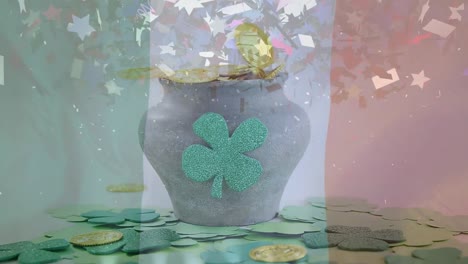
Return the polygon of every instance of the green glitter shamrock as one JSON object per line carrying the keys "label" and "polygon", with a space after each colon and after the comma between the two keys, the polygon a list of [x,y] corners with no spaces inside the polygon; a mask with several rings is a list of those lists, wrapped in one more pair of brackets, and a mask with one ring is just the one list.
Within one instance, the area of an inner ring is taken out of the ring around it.
{"label": "green glitter shamrock", "polygon": [[121,251],[130,254],[136,254],[151,251],[159,250],[170,247],[172,242],[180,240],[180,236],[175,231],[165,228],[157,228],[141,232],[138,232],[132,229],[118,229],[119,232],[123,233],[123,239],[109,244],[94,246],[89,246],[83,247],[87,252],[94,255],[109,255]]}
{"label": "green glitter shamrock", "polygon": [[133,208],[125,209],[118,213],[104,210],[97,210],[91,211],[81,214],[81,216],[87,218],[89,223],[100,224],[120,224],[125,222],[126,220],[131,222],[140,223],[152,222],[159,218],[160,214],[155,212],[155,210],[149,209]]}
{"label": "green glitter shamrock", "polygon": [[468,257],[462,257],[462,251],[456,248],[446,247],[443,248],[431,249],[417,249],[412,252],[412,256],[408,256],[390,255],[385,257],[385,263],[388,264],[438,264],[442,263],[451,264],[468,264]]}
{"label": "green glitter shamrock", "polygon": [[60,254],[53,252],[56,251],[60,251],[64,250],[68,248],[70,244],[66,240],[62,239],[52,239],[35,244],[35,243],[28,241],[23,241],[4,245],[0,245],[0,262],[17,259],[19,263],[47,263],[59,261],[62,258]]}
{"label": "green glitter shamrock", "polygon": [[339,249],[353,251],[384,251],[388,249],[390,243],[397,243],[405,241],[402,230],[392,229],[388,229],[372,230],[367,227],[346,226],[338,225],[334,225],[326,227],[325,232],[307,233],[301,236],[305,245],[310,248],[321,248],[338,246]]}
{"label": "green glitter shamrock", "polygon": [[267,137],[268,131],[265,125],[255,118],[251,118],[246,120],[240,124],[230,138],[226,122],[221,115],[214,113],[206,113],[193,123],[193,127],[194,133],[206,141],[211,148],[196,144],[190,146],[184,151],[182,159],[182,168],[188,178],[198,182],[202,182],[207,181],[214,177],[211,193],[211,196],[215,198],[222,198],[222,187],[223,179],[225,179],[228,186],[232,189],[239,192],[243,191],[255,184],[263,172],[263,169],[259,161],[242,154],[256,149],[262,145]]}

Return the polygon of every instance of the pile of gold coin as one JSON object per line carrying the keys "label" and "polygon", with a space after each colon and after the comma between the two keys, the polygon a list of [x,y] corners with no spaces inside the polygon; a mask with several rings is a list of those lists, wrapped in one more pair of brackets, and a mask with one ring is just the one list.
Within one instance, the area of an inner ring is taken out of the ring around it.
{"label": "pile of gold coin", "polygon": [[254,79],[274,79],[284,67],[283,63],[272,70],[267,72],[265,69],[274,64],[274,52],[273,47],[268,38],[268,35],[255,25],[250,23],[245,23],[238,26],[235,30],[235,35],[236,45],[240,53],[247,63],[247,65],[219,65],[202,68],[188,69],[184,69],[173,71],[168,71],[167,69],[158,67],[151,67],[133,68],[118,72],[119,77],[132,80],[156,78],[165,79],[175,82],[182,83],[203,83],[215,81],[224,81]]}

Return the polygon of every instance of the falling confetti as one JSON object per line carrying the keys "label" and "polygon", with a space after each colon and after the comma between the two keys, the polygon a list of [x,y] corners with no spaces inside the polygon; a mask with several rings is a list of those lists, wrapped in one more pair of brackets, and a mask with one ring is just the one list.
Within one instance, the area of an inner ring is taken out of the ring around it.
{"label": "falling confetti", "polygon": [[123,88],[118,86],[115,82],[116,81],[111,80],[107,82],[106,82],[105,86],[109,95],[113,94],[118,95],[120,96],[123,89]]}
{"label": "falling confetti", "polygon": [[288,15],[292,15],[296,17],[300,16],[303,12],[304,10],[308,10],[316,6],[317,4],[316,0],[280,0],[277,7],[277,11],[278,11],[283,8],[284,9],[284,13]]}
{"label": "falling confetti", "polygon": [[427,77],[426,77],[424,73],[424,70],[423,70],[418,74],[412,74],[413,79],[413,83],[412,81],[411,85],[416,85],[423,89],[425,82],[429,81],[431,79]]}
{"label": "falling confetti", "polygon": [[313,36],[300,34],[298,35],[301,45],[306,47],[310,47],[314,48],[315,46],[315,44],[312,37]]}
{"label": "falling confetti", "polygon": [[446,38],[455,30],[455,26],[445,23],[435,19],[432,19],[423,29],[426,31],[433,33],[440,36],[444,38]]}
{"label": "falling confetti", "polygon": [[391,84],[395,83],[395,82],[399,81],[399,77],[397,72],[395,68],[392,69],[387,71],[391,76],[391,79],[388,79],[377,76],[372,77],[372,81],[374,85],[375,89],[379,89]]}
{"label": "falling confetti", "polygon": [[20,13],[26,12],[25,1],[26,0],[18,0],[19,5],[20,9]]}
{"label": "falling confetti", "polygon": [[165,54],[176,55],[176,51],[174,49],[174,43],[172,42],[167,45],[163,45],[159,46],[161,50],[160,54]]}
{"label": "falling confetti", "polygon": [[87,15],[81,18],[77,17],[73,15],[72,17],[73,19],[73,23],[69,23],[67,27],[68,32],[73,32],[77,33],[81,40],[84,40],[85,37],[90,35],[93,32],[95,32],[95,29],[89,25],[89,15]]}
{"label": "falling confetti", "polygon": [[216,36],[219,34],[224,34],[225,32],[225,20],[217,16],[213,17],[215,18],[213,19],[207,14],[208,15],[204,18],[205,20],[209,25],[211,30],[212,36]]}
{"label": "falling confetti", "polygon": [[5,84],[4,77],[4,56],[0,55],[0,85],[4,85]]}
{"label": "falling confetti", "polygon": [[191,13],[192,15],[193,10],[199,8],[203,8],[203,6],[199,0],[178,0],[175,4],[174,6],[178,8],[180,10],[184,9],[190,17]]}
{"label": "falling confetti", "polygon": [[225,15],[233,15],[238,14],[252,10],[250,6],[245,3],[241,3],[233,5],[224,7],[218,11],[222,12]]}
{"label": "falling confetti", "polygon": [[429,4],[430,0],[427,0],[427,1],[422,7],[421,13],[419,17],[418,21],[422,23],[425,17],[425,16],[430,8]]}
{"label": "falling confetti", "polygon": [[458,12],[464,10],[464,4],[463,2],[460,6],[456,7],[449,7],[451,14],[449,18],[451,20],[457,20],[461,21],[462,17],[460,13]]}

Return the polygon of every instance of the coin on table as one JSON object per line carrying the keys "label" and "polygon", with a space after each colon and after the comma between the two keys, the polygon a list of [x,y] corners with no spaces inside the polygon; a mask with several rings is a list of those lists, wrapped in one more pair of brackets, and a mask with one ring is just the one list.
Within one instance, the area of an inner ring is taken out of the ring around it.
{"label": "coin on table", "polygon": [[145,185],[141,184],[118,184],[116,185],[111,185],[107,186],[106,190],[110,192],[143,192],[145,189]]}
{"label": "coin on table", "polygon": [[298,260],[304,258],[307,254],[307,250],[303,247],[295,245],[277,244],[279,245],[272,245],[262,246],[254,249],[250,251],[249,255],[253,260],[258,261],[274,263],[277,262],[290,262]]}
{"label": "coin on table", "polygon": [[107,244],[118,241],[122,239],[123,235],[121,232],[109,230],[105,230],[107,231],[101,231],[93,232],[75,236],[70,239],[70,243],[71,243],[78,246],[94,246]]}
{"label": "coin on table", "polygon": [[178,70],[172,75],[166,78],[175,82],[184,83],[201,83],[210,82],[216,80],[219,76],[217,72],[206,69],[201,68],[198,68],[194,69],[190,69]]}

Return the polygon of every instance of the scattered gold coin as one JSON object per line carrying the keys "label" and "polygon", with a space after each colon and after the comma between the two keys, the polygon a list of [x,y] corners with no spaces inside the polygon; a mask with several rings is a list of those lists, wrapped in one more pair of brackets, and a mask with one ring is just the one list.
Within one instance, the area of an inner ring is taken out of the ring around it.
{"label": "scattered gold coin", "polygon": [[219,77],[224,77],[235,78],[239,76],[251,73],[250,66],[246,65],[235,65],[229,64],[227,65],[216,65],[210,66],[206,68],[208,71],[212,71],[217,73]]}
{"label": "scattered gold coin", "polygon": [[285,66],[286,65],[282,64],[280,65],[267,74],[266,73],[265,79],[273,79],[278,75],[280,71],[284,69]]}
{"label": "scattered gold coin", "polygon": [[269,39],[267,34],[254,24],[249,23],[245,23],[240,25],[235,29],[235,33],[236,45],[241,54],[246,61],[251,66],[255,68],[264,69],[270,66],[274,61],[274,52],[273,47]]}
{"label": "scattered gold coin", "polygon": [[111,185],[107,186],[106,190],[110,192],[141,192],[145,190],[145,185],[141,184],[120,184],[118,185]]}
{"label": "scattered gold coin", "polygon": [[253,260],[273,263],[278,262],[289,262],[298,260],[304,258],[307,254],[307,250],[303,247],[295,245],[277,244],[279,245],[272,245],[262,246],[254,249],[250,251],[249,255]]}
{"label": "scattered gold coin", "polygon": [[121,240],[123,236],[122,232],[107,230],[109,231],[99,231],[75,236],[70,239],[70,243],[71,243],[78,246],[94,246],[107,244]]}
{"label": "scattered gold coin", "polygon": [[178,70],[174,72],[176,73],[166,78],[172,81],[180,83],[201,83],[210,82],[216,80],[219,76],[217,72],[211,71],[207,69],[199,68],[195,68],[197,69],[192,69]]}
{"label": "scattered gold coin", "polygon": [[163,78],[166,76],[161,70],[156,67],[143,67],[139,68],[132,68],[118,72],[118,75],[120,78],[134,80],[142,79],[157,78]]}

